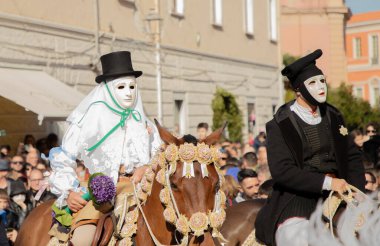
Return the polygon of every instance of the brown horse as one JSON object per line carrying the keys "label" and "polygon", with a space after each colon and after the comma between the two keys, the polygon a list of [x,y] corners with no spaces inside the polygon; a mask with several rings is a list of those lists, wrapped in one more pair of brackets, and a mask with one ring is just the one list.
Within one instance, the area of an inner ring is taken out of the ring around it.
{"label": "brown horse", "polygon": [[[182,169],[184,164],[178,160],[176,172],[170,176],[170,184],[179,212],[189,218],[195,213],[200,212],[206,213],[213,210],[216,192],[220,189],[219,182],[219,177],[214,164],[207,165],[208,173],[208,177],[203,178],[201,169],[198,162],[194,161],[194,169],[195,177],[189,178],[182,177]],[[160,243],[164,245],[177,244],[181,241],[181,236],[176,230],[174,226],[166,222],[163,216],[164,206],[161,202],[159,196],[162,185],[154,180],[151,194],[148,198],[143,206],[143,210],[147,218],[148,224],[152,230],[153,234]],[[46,245],[49,240],[48,232],[52,223],[51,212],[51,208],[52,202],[46,202],[33,210],[24,222],[17,238],[16,245],[22,245],[35,246]],[[135,244],[144,246],[155,245],[145,222],[140,213],[137,223],[137,231],[135,239]],[[190,142],[197,143],[195,138],[188,135],[183,138],[178,139],[163,128],[155,121],[162,140],[167,144],[174,144],[178,146],[186,142]],[[217,245],[215,244],[210,232],[206,231],[203,235],[198,237],[192,236],[189,241],[189,245]],[[221,128],[208,136],[203,142],[208,145],[212,145],[219,141],[223,128]]]}
{"label": "brown horse", "polygon": [[224,246],[233,246],[242,245],[253,230],[257,214],[262,207],[263,207],[265,203],[265,199],[258,199],[256,200],[250,200],[240,203],[228,208],[226,211],[226,219],[220,231],[228,242]]}

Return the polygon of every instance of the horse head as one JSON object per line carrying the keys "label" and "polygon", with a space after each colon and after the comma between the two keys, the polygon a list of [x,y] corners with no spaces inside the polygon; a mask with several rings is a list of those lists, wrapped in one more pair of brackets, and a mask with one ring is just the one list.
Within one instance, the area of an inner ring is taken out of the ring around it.
{"label": "horse head", "polygon": [[[211,230],[213,236],[217,237],[221,235],[218,230],[223,222],[225,217],[224,209],[225,197],[224,193],[220,190],[223,176],[219,174],[217,161],[219,152],[213,145],[218,142],[222,134],[224,127],[215,131],[203,140],[200,141],[191,135],[186,135],[179,139],[174,136],[155,121],[161,138],[166,145],[163,155],[164,162],[160,164],[160,169],[157,175],[157,181],[163,185],[160,195],[160,199],[165,206],[164,216],[167,221],[175,226],[178,232],[179,230],[187,241],[191,236],[190,244],[213,245]],[[186,239],[187,234],[190,237]]]}

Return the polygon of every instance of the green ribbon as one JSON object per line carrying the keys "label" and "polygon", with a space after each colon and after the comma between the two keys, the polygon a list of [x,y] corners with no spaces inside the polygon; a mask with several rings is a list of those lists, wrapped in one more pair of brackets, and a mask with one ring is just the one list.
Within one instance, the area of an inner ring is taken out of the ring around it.
{"label": "green ribbon", "polygon": [[88,111],[94,104],[100,103],[104,104],[108,109],[121,116],[119,123],[116,125],[104,136],[94,145],[86,150],[90,152],[94,150],[100,145],[113,133],[120,127],[122,127],[121,128],[125,126],[125,122],[131,115],[134,120],[138,122],[141,121],[141,114],[136,110],[130,108],[126,108],[126,109],[120,106],[116,101],[112,95],[106,83],[105,85],[110,96],[112,100],[117,107],[123,111],[120,111],[113,108],[104,101],[98,101],[91,103],[86,112],[82,118],[79,122],[80,123],[81,122]]}

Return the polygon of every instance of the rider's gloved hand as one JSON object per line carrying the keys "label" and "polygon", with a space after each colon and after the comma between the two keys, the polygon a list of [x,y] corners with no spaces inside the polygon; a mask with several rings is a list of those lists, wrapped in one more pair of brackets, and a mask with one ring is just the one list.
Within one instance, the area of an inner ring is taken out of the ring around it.
{"label": "rider's gloved hand", "polygon": [[343,179],[334,178],[332,179],[331,190],[341,193],[343,193],[348,190],[348,183]]}
{"label": "rider's gloved hand", "polygon": [[83,192],[78,192],[70,191],[68,196],[67,198],[67,202],[68,206],[72,212],[77,212],[84,207],[87,203],[87,201],[82,198]]}
{"label": "rider's gloved hand", "polygon": [[131,178],[134,183],[136,184],[140,182],[144,175],[146,170],[148,169],[148,166],[144,165],[145,166],[141,166],[135,169],[133,173],[132,178]]}

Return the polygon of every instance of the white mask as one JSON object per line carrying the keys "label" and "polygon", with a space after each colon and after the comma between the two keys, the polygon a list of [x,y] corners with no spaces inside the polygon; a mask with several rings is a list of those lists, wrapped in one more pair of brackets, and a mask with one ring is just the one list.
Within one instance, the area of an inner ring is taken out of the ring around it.
{"label": "white mask", "polygon": [[327,86],[324,75],[316,75],[318,76],[314,76],[304,81],[304,84],[306,88],[309,93],[318,103],[322,103],[326,102],[327,92]]}
{"label": "white mask", "polygon": [[19,194],[14,196],[13,195],[12,200],[17,203],[18,202],[24,202],[26,198],[27,197],[23,194]]}
{"label": "white mask", "polygon": [[133,76],[127,76],[123,77],[120,77],[111,81],[108,82],[109,87],[113,96],[119,105],[124,108],[129,108],[134,106],[135,105],[137,90],[136,78]]}

